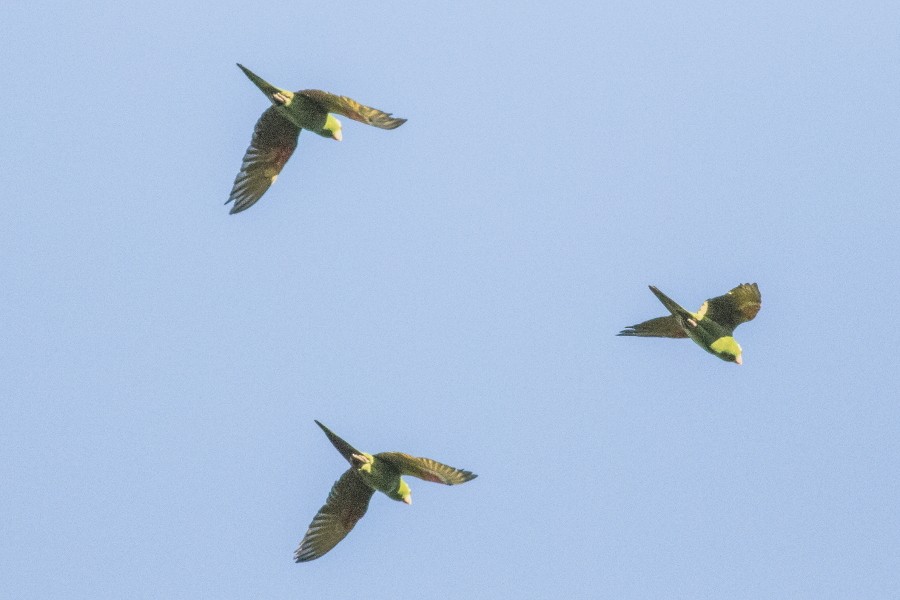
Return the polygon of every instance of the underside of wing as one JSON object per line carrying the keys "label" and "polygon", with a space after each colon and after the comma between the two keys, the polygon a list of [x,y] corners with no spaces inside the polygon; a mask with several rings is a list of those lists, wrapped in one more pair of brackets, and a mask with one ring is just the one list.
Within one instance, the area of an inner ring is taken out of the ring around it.
{"label": "underside of wing", "polygon": [[741,324],[751,320],[756,316],[761,307],[761,294],[756,283],[744,283],[732,289],[726,294],[710,299],[705,303],[706,309],[704,316],[721,325],[731,330]]}
{"label": "underside of wing", "polygon": [[394,129],[405,123],[407,119],[393,118],[390,114],[374,108],[363,105],[350,98],[333,94],[319,90],[303,90],[296,93],[306,96],[324,108],[327,112],[339,114],[362,123],[384,129]]}
{"label": "underside of wing", "polygon": [[653,319],[634,325],[625,328],[617,335],[623,336],[682,338],[688,337],[681,326],[680,326],[676,317],[670,315]]}
{"label": "underside of wing", "polygon": [[296,562],[305,562],[321,557],[341,541],[353,528],[357,522],[365,513],[374,490],[366,485],[354,469],[349,469],[337,481],[332,488],[325,505],[321,508],[312,521],[294,556]]}
{"label": "underside of wing", "polygon": [[455,468],[427,458],[415,457],[408,454],[396,452],[385,452],[375,455],[380,459],[388,461],[397,467],[403,475],[413,476],[424,480],[449,485],[457,485],[474,479],[477,475],[469,471]]}
{"label": "underside of wing", "polygon": [[244,156],[240,172],[235,179],[227,204],[233,201],[234,205],[229,213],[234,214],[245,210],[257,202],[273,183],[296,148],[300,129],[295,125],[280,115],[274,106],[265,111],[256,124],[251,142]]}

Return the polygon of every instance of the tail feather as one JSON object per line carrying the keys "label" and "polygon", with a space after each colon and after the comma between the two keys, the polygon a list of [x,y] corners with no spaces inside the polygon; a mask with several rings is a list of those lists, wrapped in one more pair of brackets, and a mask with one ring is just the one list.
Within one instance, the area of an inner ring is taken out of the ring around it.
{"label": "tail feather", "polygon": [[677,318],[671,315],[667,315],[629,326],[616,335],[623,336],[655,337],[678,338],[682,338],[687,337]]}
{"label": "tail feather", "polygon": [[352,458],[354,454],[359,455],[364,454],[357,450],[348,443],[338,436],[316,419],[315,422],[324,432],[334,446],[350,464],[355,466],[359,461]]}
{"label": "tail feather", "polygon": [[654,286],[650,285],[649,288],[657,297],[664,306],[675,316],[686,318],[690,318],[692,316],[690,312],[685,309]]}
{"label": "tail feather", "polygon": [[239,63],[236,64],[244,73],[266,96],[271,102],[273,94],[280,92],[286,94],[290,97],[294,94],[287,90],[283,90],[269,83]]}

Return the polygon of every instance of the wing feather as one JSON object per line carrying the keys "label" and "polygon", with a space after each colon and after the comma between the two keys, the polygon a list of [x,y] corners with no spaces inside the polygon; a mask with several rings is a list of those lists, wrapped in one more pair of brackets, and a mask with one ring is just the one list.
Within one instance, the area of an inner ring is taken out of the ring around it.
{"label": "wing feather", "polygon": [[731,330],[741,324],[751,320],[756,316],[761,307],[761,296],[757,283],[744,283],[734,288],[724,295],[707,300],[705,317]]}
{"label": "wing feather", "polygon": [[366,511],[374,490],[366,484],[354,469],[348,469],[333,485],[325,505],[323,505],[312,521],[294,556],[296,562],[304,562],[318,558],[327,553],[347,535]]}
{"label": "wing feather", "polygon": [[428,481],[450,485],[455,485],[467,482],[477,477],[477,475],[469,471],[455,468],[427,458],[415,457],[408,454],[396,452],[386,452],[375,455],[380,459],[385,460],[395,465],[403,475],[413,476]]}
{"label": "wing feather", "polygon": [[387,113],[377,109],[363,105],[349,97],[341,96],[323,91],[310,89],[297,92],[312,100],[324,108],[327,112],[339,114],[362,123],[384,129],[394,129],[405,123],[406,119],[392,117],[391,113]]}
{"label": "wing feather", "polygon": [[234,214],[245,210],[258,201],[273,183],[296,148],[300,129],[277,112],[276,108],[272,106],[264,112],[256,124],[251,142],[243,159],[241,169],[235,179],[227,204],[234,201],[230,214]]}

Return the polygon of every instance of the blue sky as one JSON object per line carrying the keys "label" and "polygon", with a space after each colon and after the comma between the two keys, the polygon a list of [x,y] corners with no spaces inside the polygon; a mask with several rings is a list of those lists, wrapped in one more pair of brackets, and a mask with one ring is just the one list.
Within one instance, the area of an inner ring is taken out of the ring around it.
{"label": "blue sky", "polygon": [[[3,324],[0,445],[0,586],[9,598],[396,598],[891,598],[900,595],[900,435],[896,362],[900,135],[900,6],[890,2],[547,3],[353,4],[323,11],[321,2],[197,3],[12,3],[1,21],[4,217],[0,226],[0,320]],[[280,87],[328,89],[409,119],[402,128],[385,132],[346,120],[341,144],[306,133],[278,181],[256,206],[234,217],[223,204],[266,100],[234,64],[239,61]],[[292,553],[345,464],[312,421],[317,418],[363,451],[407,451],[479,473],[475,481],[453,489],[414,480],[411,508],[380,495],[346,541],[317,562],[293,564]],[[687,341],[617,338],[621,327],[664,313],[646,286],[653,283],[690,309],[744,281],[759,282],[764,305],[757,319],[736,331],[745,351],[743,367],[718,361]]]}

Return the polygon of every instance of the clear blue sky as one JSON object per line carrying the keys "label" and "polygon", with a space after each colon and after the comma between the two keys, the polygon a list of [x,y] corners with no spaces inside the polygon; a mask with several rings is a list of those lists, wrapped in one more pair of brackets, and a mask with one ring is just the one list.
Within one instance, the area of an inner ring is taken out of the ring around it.
{"label": "clear blue sky", "polygon": [[[198,2],[10,2],[0,20],[3,218],[0,222],[0,596],[24,599],[521,598],[895,598],[900,596],[900,391],[896,351],[900,243],[900,5],[894,2],[545,3],[362,4]],[[233,63],[241,62],[278,86],[332,90],[410,120],[387,132],[345,120],[341,144],[306,133],[279,180],[257,205],[234,217],[223,204],[266,100]],[[349,538],[319,561],[294,565],[292,552],[346,464],[312,421],[318,418],[363,451],[401,450],[476,471],[480,478],[454,489],[414,480],[411,508],[379,495]],[[738,329],[745,365],[724,364],[687,341],[615,338],[621,327],[664,313],[646,286],[653,283],[690,308],[745,281],[760,283],[764,306],[756,320]]]}

